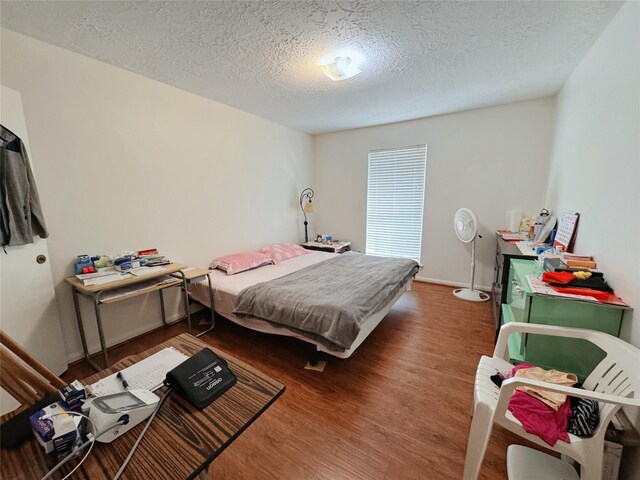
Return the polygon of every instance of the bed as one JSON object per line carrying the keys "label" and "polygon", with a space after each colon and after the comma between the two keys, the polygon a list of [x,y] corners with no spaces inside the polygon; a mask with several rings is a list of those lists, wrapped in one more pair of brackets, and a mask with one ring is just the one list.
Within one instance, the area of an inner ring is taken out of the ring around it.
{"label": "bed", "polygon": [[[413,277],[418,269],[418,264],[410,260],[386,259],[349,252],[342,255],[311,250],[308,254],[297,256],[273,265],[268,265],[232,275],[228,275],[220,270],[212,270],[209,275],[213,292],[213,308],[216,313],[240,325],[261,332],[293,337],[315,345],[317,350],[342,358],[349,358],[382,320],[400,297],[410,289]],[[192,298],[211,309],[208,284],[205,280],[191,285],[189,291]],[[291,309],[297,313],[304,311],[302,324],[287,324],[289,317],[279,318],[280,310],[285,305],[292,305]],[[341,311],[328,313],[324,304],[326,298],[341,299]],[[317,279],[314,288],[305,287],[305,279],[313,281]],[[308,312],[297,301],[310,303]],[[359,302],[367,305],[358,307],[352,306]],[[342,308],[355,310],[342,312]]]}

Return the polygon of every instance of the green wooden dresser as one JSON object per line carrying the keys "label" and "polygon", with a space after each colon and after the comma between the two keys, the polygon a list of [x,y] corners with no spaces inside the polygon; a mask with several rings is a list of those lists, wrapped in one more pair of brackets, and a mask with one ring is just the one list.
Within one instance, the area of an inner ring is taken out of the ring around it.
{"label": "green wooden dresser", "polygon": [[[618,306],[558,297],[543,296],[532,293],[526,278],[527,274],[541,276],[542,271],[536,262],[525,260],[511,259],[507,298],[507,303],[502,305],[503,320],[505,324],[514,321],[592,329],[619,336],[623,315],[627,308]],[[548,369],[555,369],[576,374],[581,382],[605,356],[603,351],[585,340],[516,333],[511,335],[508,342],[511,359],[516,363],[525,362]]]}

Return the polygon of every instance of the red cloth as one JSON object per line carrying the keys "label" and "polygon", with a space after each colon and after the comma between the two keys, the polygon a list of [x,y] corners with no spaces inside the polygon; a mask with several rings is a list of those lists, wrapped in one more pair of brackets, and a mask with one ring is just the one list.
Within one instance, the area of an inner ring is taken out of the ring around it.
{"label": "red cloth", "polygon": [[[570,439],[567,432],[568,426],[568,420],[571,413],[571,408],[569,399],[556,411],[541,401],[525,392],[519,391],[514,391],[509,404],[508,409],[521,423],[524,429],[529,433],[537,435],[549,445],[553,447],[558,439],[570,443]],[[512,370],[512,376],[517,370],[532,367],[528,364],[521,364],[516,366]]]}
{"label": "red cloth", "polygon": [[571,414],[571,409],[569,399],[556,411],[541,401],[524,392],[519,391],[515,391],[512,396],[508,408],[512,413],[522,424],[524,429],[529,433],[537,435],[549,445],[554,446],[557,440],[562,440],[569,443],[570,441],[567,431],[568,425],[568,419]]}
{"label": "red cloth", "polygon": [[567,284],[577,278],[575,275],[569,272],[557,272],[543,272],[541,280],[546,283],[563,284]]}
{"label": "red cloth", "polygon": [[606,292],[587,288],[573,287],[564,287],[552,286],[552,288],[560,293],[563,293],[577,295],[590,296],[601,302],[606,301],[609,297],[609,292]]}

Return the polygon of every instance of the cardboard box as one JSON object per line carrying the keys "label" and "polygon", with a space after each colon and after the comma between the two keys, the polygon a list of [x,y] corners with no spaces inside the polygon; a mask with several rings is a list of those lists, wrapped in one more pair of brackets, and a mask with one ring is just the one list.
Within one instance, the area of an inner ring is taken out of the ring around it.
{"label": "cardboard box", "polygon": [[603,463],[602,480],[617,480],[619,472],[623,446],[617,443],[606,440],[604,442],[604,452]]}
{"label": "cardboard box", "polygon": [[77,379],[75,381],[67,385],[59,390],[59,397],[63,400],[70,410],[80,412],[82,404],[87,397],[84,386]]}

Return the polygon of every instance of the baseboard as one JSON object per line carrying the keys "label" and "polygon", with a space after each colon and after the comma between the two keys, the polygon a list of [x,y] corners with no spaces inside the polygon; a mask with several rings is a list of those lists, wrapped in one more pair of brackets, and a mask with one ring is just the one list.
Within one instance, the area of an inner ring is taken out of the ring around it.
{"label": "baseboard", "polygon": [[[108,339],[107,344],[107,348],[113,347],[163,326],[162,320],[160,323],[155,323],[151,325],[146,325],[134,330],[130,330],[116,337]],[[67,363],[71,364],[80,360],[84,359],[84,354],[82,350],[67,355]],[[102,351],[99,343],[88,345],[88,349],[91,355]],[[177,313],[167,316],[167,323],[170,323],[179,319],[184,316],[182,313],[178,312]],[[195,313],[191,310],[190,308],[190,313]]]}
{"label": "baseboard", "polygon": [[[433,278],[428,277],[416,276],[414,280],[419,282],[430,283],[454,287],[460,287],[464,288],[470,285],[467,283],[452,282],[450,281]],[[474,285],[475,289],[489,293],[491,292],[491,286]]]}

